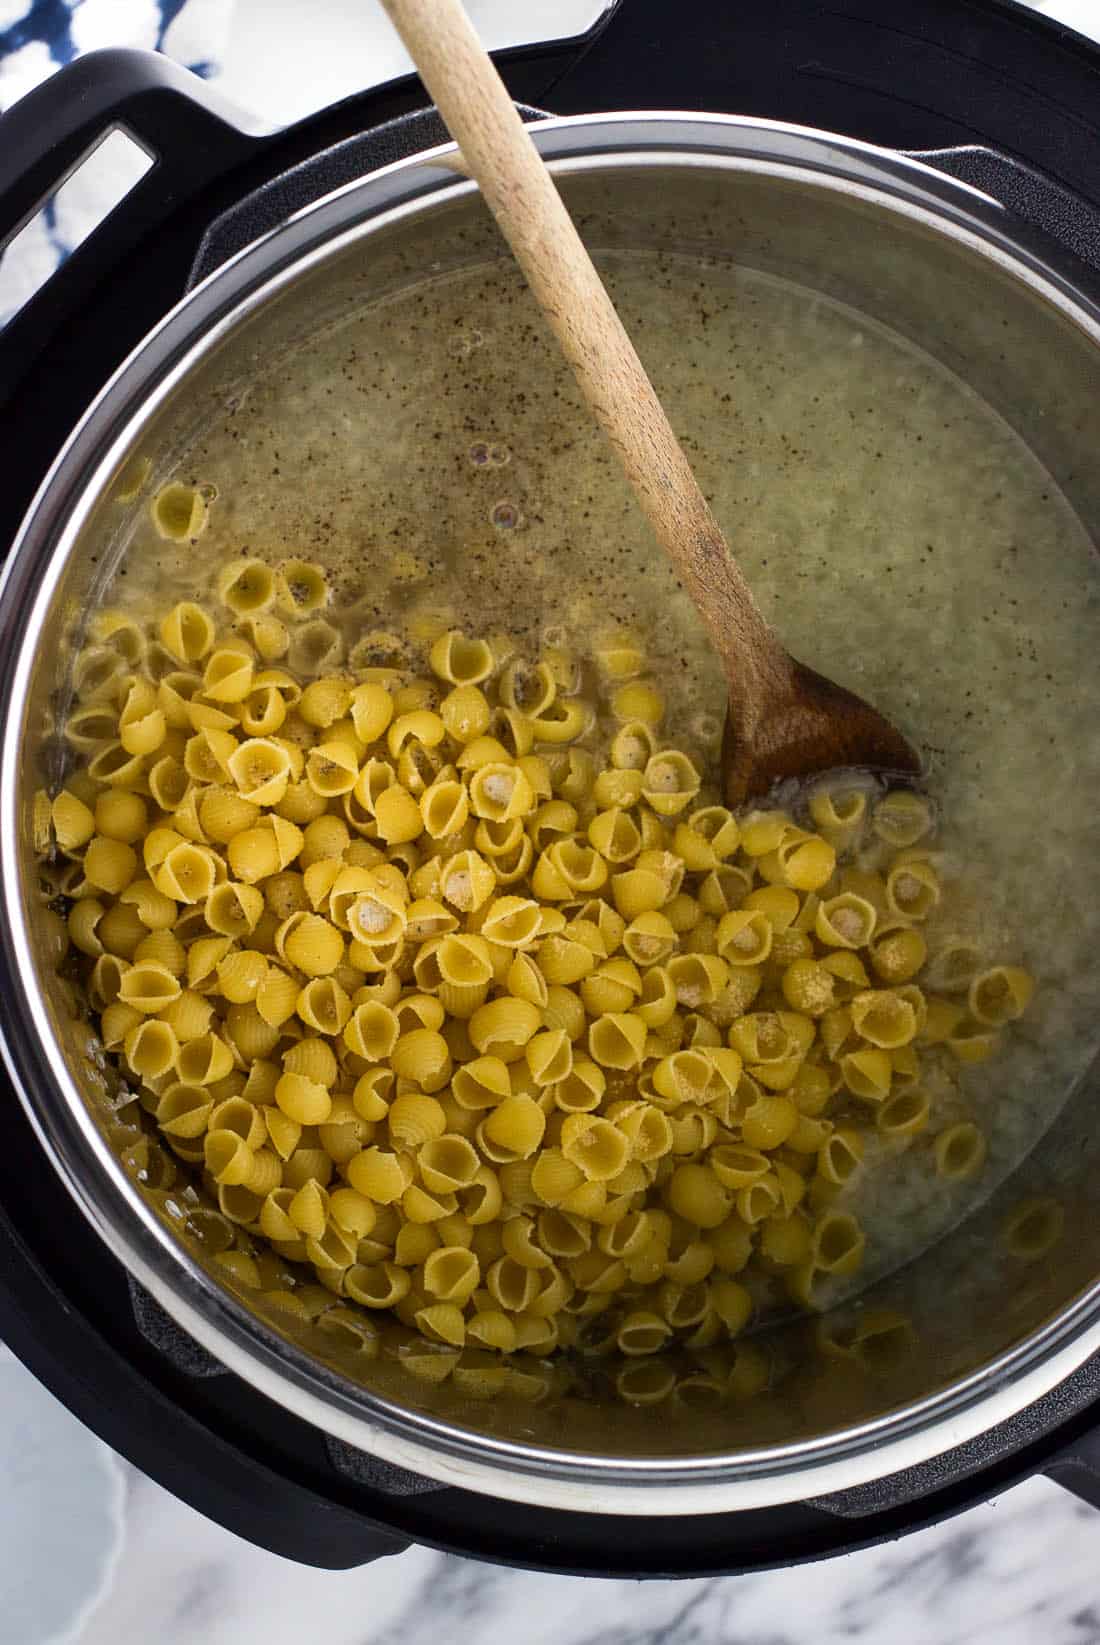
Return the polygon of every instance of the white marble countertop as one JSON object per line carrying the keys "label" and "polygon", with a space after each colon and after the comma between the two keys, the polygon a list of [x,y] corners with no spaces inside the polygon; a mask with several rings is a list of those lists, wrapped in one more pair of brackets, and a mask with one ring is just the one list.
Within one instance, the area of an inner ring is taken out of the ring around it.
{"label": "white marble countertop", "polygon": [[479,1645],[801,1645],[811,1637],[820,1645],[857,1641],[908,1645],[1096,1645],[1100,1638],[1100,1516],[1044,1479],[1035,1479],[944,1524],[877,1548],[780,1572],[680,1582],[597,1581],[498,1568],[418,1548],[359,1570],[335,1573],[307,1569],[255,1548],[190,1510],[95,1440],[0,1351],[0,1645],[304,1645],[462,1645],[476,1639]]}
{"label": "white marble countertop", "polygon": [[[448,1645],[470,1637],[485,1645],[790,1645],[812,1636],[821,1645],[859,1639],[909,1645],[1100,1645],[1100,1516],[1044,1479],[1034,1479],[948,1523],[881,1547],[821,1564],[761,1575],[651,1584],[573,1579],[500,1569],[419,1549],[359,1571],[334,1574],[304,1569],[243,1542],[182,1505],[88,1434],[0,1348],[0,1645],[295,1645],[321,1638],[328,1645]],[[38,21],[67,14],[65,55],[112,43],[158,46],[184,62],[212,64],[227,95],[276,122],[402,70],[401,49],[371,0],[309,0],[309,28],[301,29],[302,0],[64,0],[63,6],[0,0],[0,107],[57,67]],[[596,0],[469,0],[471,11],[493,46],[574,32],[602,8]],[[1037,8],[1100,37],[1100,0],[1046,0]]]}
{"label": "white marble countertop", "polygon": [[129,1472],[125,1553],[115,1585],[78,1638],[80,1645],[291,1645],[521,1645],[805,1645],[852,1645],[1095,1645],[1100,1639],[1100,1517],[1044,1480],[1033,1480],[950,1523],[882,1547],[824,1563],[758,1575],[678,1582],[600,1581],[507,1570],[417,1549],[358,1571],[334,1574],[308,1571],[255,1549],[202,1520],[147,1481]]}

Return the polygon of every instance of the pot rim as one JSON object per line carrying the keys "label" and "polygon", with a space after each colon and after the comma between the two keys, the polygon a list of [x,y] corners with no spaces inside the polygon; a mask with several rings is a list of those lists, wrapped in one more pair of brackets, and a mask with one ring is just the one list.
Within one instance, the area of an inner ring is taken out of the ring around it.
{"label": "pot rim", "polygon": [[[519,1444],[456,1426],[361,1390],[274,1331],[214,1282],[145,1204],[97,1128],[62,1058],[39,990],[23,901],[19,811],[22,732],[36,643],[60,577],[94,502],[145,426],[175,388],[228,334],[289,285],[373,233],[477,192],[463,175],[456,145],[447,144],[366,175],[303,208],[208,275],[167,314],[121,365],[80,420],[43,481],[17,534],[0,583],[0,864],[3,904],[0,957],[8,985],[0,991],[0,1049],[25,1111],[53,1167],[98,1235],[182,1328],[251,1386],[313,1425],[361,1450],[446,1484],[511,1500],[576,1511],[686,1515],[762,1507],[834,1493],[919,1465],[1005,1421],[1055,1387],[1100,1347],[1100,1280],[1045,1326],[966,1377],[881,1417],[811,1440],[724,1455],[612,1458]],[[1062,312],[1100,352],[1100,302],[1081,266],[1072,272],[1050,265],[1050,247],[991,197],[902,154],[809,128],[744,117],[660,111],[547,119],[530,132],[559,175],[680,165],[798,180],[918,221],[998,266]]]}

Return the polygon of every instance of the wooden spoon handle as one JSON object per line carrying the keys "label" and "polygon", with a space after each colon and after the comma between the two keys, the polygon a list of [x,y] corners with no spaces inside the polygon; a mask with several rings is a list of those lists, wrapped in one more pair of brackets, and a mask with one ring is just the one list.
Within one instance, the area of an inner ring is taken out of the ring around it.
{"label": "wooden spoon handle", "polygon": [[762,617],[694,475],[647,374],[545,166],[459,0],[381,0],[401,36],[555,334],[584,395],[614,447],[648,519],[698,609],[744,712],[764,683],[789,667],[789,660]]}

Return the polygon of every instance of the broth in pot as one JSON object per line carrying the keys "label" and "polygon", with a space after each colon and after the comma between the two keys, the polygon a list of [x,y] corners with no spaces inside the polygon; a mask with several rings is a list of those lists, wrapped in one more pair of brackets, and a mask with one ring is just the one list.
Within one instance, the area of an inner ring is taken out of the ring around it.
{"label": "broth in pot", "polygon": [[[371,1358],[389,1353],[423,1385],[541,1400],[566,1391],[646,1409],[676,1392],[684,1412],[770,1387],[793,1353],[754,1348],[776,1316],[823,1315],[935,1245],[1011,1177],[1061,1111],[1097,1053],[1096,724],[1100,703],[1088,617],[1098,596],[1095,549],[1050,471],[988,401],[913,339],[790,275],[701,251],[608,250],[601,270],[755,594],[794,655],[872,701],[927,755],[926,797],[847,772],[729,817],[716,786],[725,698],[721,671],[513,268],[492,258],[340,302],[222,364],[216,391],[155,460],[135,458],[98,523],[96,595],[66,658],[68,748],[49,776],[46,873],[67,923],[68,971],[179,1178],[198,1184],[222,1276],[258,1307]],[[833,1333],[832,1359],[906,1341],[906,1315],[867,1307]],[[1059,1212],[1024,1203],[1007,1241],[1056,1240]]]}

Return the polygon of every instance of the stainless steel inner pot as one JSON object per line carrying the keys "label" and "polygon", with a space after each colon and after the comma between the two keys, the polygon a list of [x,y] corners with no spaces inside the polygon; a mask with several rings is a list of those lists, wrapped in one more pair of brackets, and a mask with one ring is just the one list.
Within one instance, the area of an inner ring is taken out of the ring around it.
{"label": "stainless steel inner pot", "polygon": [[[922,1258],[881,1283],[864,1303],[898,1310],[913,1322],[908,1352],[869,1371],[824,1353],[805,1322],[770,1332],[760,1345],[771,1363],[770,1387],[749,1401],[646,1410],[615,1401],[596,1376],[586,1394],[549,1395],[538,1402],[476,1401],[412,1378],[395,1356],[360,1362],[316,1328],[257,1312],[227,1284],[186,1217],[181,1181],[166,1185],[158,1150],[115,1089],[73,996],[56,974],[42,933],[31,834],[32,793],[57,774],[53,724],[74,626],[102,583],[112,552],[92,564],[87,542],[124,544],[126,520],[111,496],[122,468],[137,453],[169,469],[268,361],[337,322],[347,307],[437,273],[500,259],[504,250],[450,148],[378,171],[297,214],[199,285],[128,360],[77,428],[43,485],[9,558],[0,601],[3,737],[0,820],[4,907],[2,1017],[6,1060],[44,1149],[98,1235],[185,1330],[255,1388],[349,1445],[442,1482],[556,1508],[623,1513],[690,1514],[761,1506],[839,1491],[911,1466],[981,1434],[1054,1387],[1100,1348],[1100,1233],[1090,1200],[1100,1146],[1093,1079],[1083,1081],[1030,1159],[982,1210]],[[1097,467],[1100,308],[994,201],[915,162],[840,138],[765,122],[671,113],[547,121],[534,134],[593,247],[688,250],[788,277],[882,320],[950,366],[1013,425],[1057,481],[1093,539],[1100,537],[1100,471]],[[1063,1205],[1066,1235],[1047,1261],[1014,1265],[997,1252],[996,1231],[1012,1206],[1041,1193]]]}

